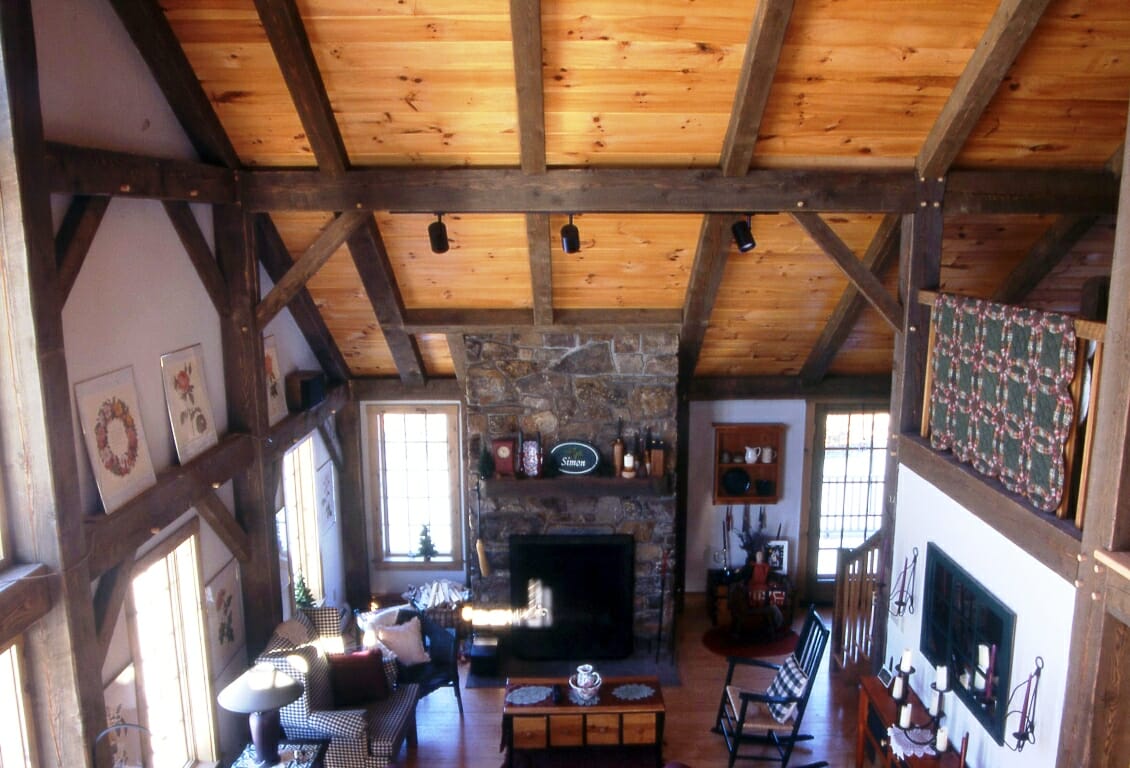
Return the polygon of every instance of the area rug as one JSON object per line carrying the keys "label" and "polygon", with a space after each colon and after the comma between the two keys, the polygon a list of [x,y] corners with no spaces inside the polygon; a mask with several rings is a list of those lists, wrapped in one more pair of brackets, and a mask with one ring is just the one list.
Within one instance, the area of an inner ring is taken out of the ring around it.
{"label": "area rug", "polygon": [[564,681],[575,671],[578,664],[587,662],[592,664],[603,677],[642,676],[656,676],[661,685],[668,687],[681,685],[677,664],[665,654],[657,663],[654,655],[635,655],[624,659],[608,660],[575,660],[529,661],[502,654],[498,676],[486,676],[467,673],[464,688],[497,687],[504,686],[508,677],[559,677]]}
{"label": "area rug", "polygon": [[734,638],[728,626],[717,626],[706,631],[701,639],[705,647],[716,654],[724,656],[759,657],[780,656],[789,653],[795,649],[798,638],[797,632],[791,630],[778,638],[764,642],[754,642]]}

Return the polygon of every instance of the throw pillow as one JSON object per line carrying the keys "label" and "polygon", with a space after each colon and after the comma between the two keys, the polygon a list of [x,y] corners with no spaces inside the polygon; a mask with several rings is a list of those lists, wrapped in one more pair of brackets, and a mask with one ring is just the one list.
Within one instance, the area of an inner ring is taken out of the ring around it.
{"label": "throw pillow", "polygon": [[336,654],[328,656],[329,662],[331,687],[336,708],[352,707],[388,698],[389,689],[383,666],[382,655],[379,650],[366,650],[348,654]]}
{"label": "throw pillow", "polygon": [[378,631],[378,639],[392,650],[403,664],[410,665],[424,663],[431,661],[430,656],[424,648],[421,634],[420,623],[418,617],[414,617],[408,621],[399,625],[381,627]]}
{"label": "throw pillow", "polygon": [[292,646],[296,647],[304,644],[316,638],[316,631],[311,632],[311,626],[308,621],[304,622],[296,618],[292,618],[278,625],[274,630],[274,634],[287,642]]}
{"label": "throw pillow", "polygon": [[[767,696],[778,697],[798,697],[802,695],[808,680],[807,676],[797,663],[793,655],[789,655],[784,662],[766,692]],[[790,719],[796,712],[797,702],[783,703],[768,702],[766,705],[771,715],[777,722],[784,723]]]}

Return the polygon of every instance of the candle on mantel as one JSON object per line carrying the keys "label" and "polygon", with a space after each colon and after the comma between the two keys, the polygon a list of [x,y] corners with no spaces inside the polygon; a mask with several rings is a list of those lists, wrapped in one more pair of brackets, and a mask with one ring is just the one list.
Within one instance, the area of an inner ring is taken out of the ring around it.
{"label": "candle on mantel", "polygon": [[944,665],[938,665],[936,668],[936,678],[935,687],[940,691],[948,690],[948,666]]}
{"label": "candle on mantel", "polygon": [[892,698],[897,701],[903,699],[904,681],[901,675],[895,678],[892,688]]}
{"label": "candle on mantel", "polygon": [[944,753],[948,748],[948,732],[945,726],[939,726],[937,730],[936,741],[936,751],[939,753]]}
{"label": "candle on mantel", "polygon": [[907,729],[910,727],[911,719],[911,705],[908,701],[900,710],[899,723],[899,727],[903,729]]}
{"label": "candle on mantel", "polygon": [[912,665],[912,651],[909,649],[905,649],[900,664],[900,670],[904,672],[910,672]]}

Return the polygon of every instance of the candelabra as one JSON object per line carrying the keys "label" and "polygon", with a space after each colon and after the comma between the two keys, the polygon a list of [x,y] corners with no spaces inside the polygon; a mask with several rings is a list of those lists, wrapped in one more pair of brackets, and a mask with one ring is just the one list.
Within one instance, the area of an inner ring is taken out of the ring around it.
{"label": "candelabra", "polygon": [[930,702],[927,708],[928,721],[921,723],[913,722],[913,709],[909,700],[910,690],[909,679],[916,669],[911,665],[908,650],[896,671],[896,676],[892,683],[892,697],[898,705],[898,718],[894,725],[902,733],[907,741],[918,746],[932,746],[940,753],[948,749],[948,733],[941,722],[945,715],[943,708],[944,695],[951,690],[949,683],[948,667],[941,665],[936,668],[936,680],[930,686],[932,692]]}

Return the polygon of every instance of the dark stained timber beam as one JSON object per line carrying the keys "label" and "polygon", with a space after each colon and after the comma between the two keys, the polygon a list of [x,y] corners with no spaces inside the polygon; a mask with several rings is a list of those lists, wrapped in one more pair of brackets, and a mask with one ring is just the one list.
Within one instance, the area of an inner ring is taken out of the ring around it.
{"label": "dark stained timber beam", "polygon": [[551,325],[554,321],[552,269],[552,248],[550,234],[550,220],[547,214],[533,214],[526,215],[526,223],[533,302],[533,314],[535,325]]}
{"label": "dark stained timber beam", "polygon": [[818,214],[810,213],[794,213],[793,217],[809,235],[840,268],[866,300],[876,309],[891,328],[897,332],[902,329],[902,311],[897,301],[888,292],[876,276],[851,251]]}
{"label": "dark stained timber beam", "polygon": [[203,494],[197,499],[195,506],[199,515],[217,535],[224,544],[241,563],[247,562],[250,558],[250,548],[247,534],[214,490]]}
{"label": "dark stained timber beam", "polygon": [[628,325],[635,327],[648,326],[659,328],[679,327],[682,314],[677,310],[649,309],[570,309],[554,311],[554,323],[546,325],[537,323],[531,310],[521,309],[443,310],[435,308],[405,311],[403,329],[416,334],[481,333],[495,331],[506,331],[518,327],[553,329],[582,328],[595,333],[598,329],[613,330]]}
{"label": "dark stained timber beam", "polygon": [[244,172],[243,203],[251,211],[317,210],[326,211],[361,209],[427,213],[439,211],[472,213],[641,212],[709,212],[809,210],[851,212],[911,212],[916,206],[916,179],[910,171],[757,170],[740,177],[727,178],[718,170],[632,169],[564,169],[533,176],[516,169],[455,168],[451,169],[356,169],[337,175],[315,170],[260,170]]}
{"label": "dark stained timber beam", "polygon": [[331,388],[323,401],[305,411],[291,413],[268,430],[267,437],[266,461],[269,464],[282,459],[282,455],[302,439],[318,428],[347,404],[348,390],[346,384],[342,383]]}
{"label": "dark stained timber beam", "polygon": [[111,4],[157,82],[173,112],[202,160],[232,168],[240,166],[239,158],[167,19],[163,10],[157,0],[111,0]]}
{"label": "dark stained timber beam", "polygon": [[367,211],[348,211],[336,217],[327,225],[299,259],[273,287],[267,296],[256,307],[256,319],[259,327],[263,328],[305,287],[306,283],[362,224],[367,219],[372,221],[372,215]]}
{"label": "dark stained timber beam", "polygon": [[[349,367],[308,290],[302,288],[288,305],[291,315],[326,375],[332,380],[345,381],[349,378]],[[257,214],[255,218],[257,234],[255,241],[258,259],[273,282],[278,283],[294,264],[277,229],[267,214]]]}
{"label": "dark stained timber beam", "polygon": [[405,308],[388,255],[373,217],[369,216],[349,237],[348,244],[354,263],[375,313],[401,379],[407,384],[417,385],[425,382],[425,367],[416,339],[404,330]]}
{"label": "dark stained timber beam", "polygon": [[466,383],[467,369],[467,353],[464,334],[459,332],[447,332],[446,336],[449,352],[457,381],[461,384]]}
{"label": "dark stained timber beam", "polygon": [[192,161],[168,159],[47,142],[46,147],[47,184],[51,193],[67,195],[79,194],[116,196],[207,203],[231,203],[237,200],[237,173],[223,168]]}
{"label": "dark stained timber beam", "polygon": [[164,201],[163,205],[170,220],[195,269],[202,284],[218,314],[227,315],[230,311],[224,279],[205,238],[188,204],[175,201]]}
{"label": "dark stained timber beam", "polygon": [[104,661],[108,653],[117,621],[130,589],[135,561],[133,557],[126,557],[103,575],[99,580],[93,599],[97,629],[97,637],[100,656]]}
{"label": "dark stained timber beam", "polygon": [[943,210],[946,215],[963,214],[1067,214],[1098,215],[1115,214],[1118,203],[1118,176],[1108,170],[1084,171],[1030,171],[1016,170],[1007,172],[995,171],[955,171],[946,175]]}
{"label": "dark stained timber beam", "polygon": [[733,216],[710,214],[703,218],[682,313],[682,325],[679,341],[679,381],[692,381],[729,254],[729,224]]}
{"label": "dark stained timber beam", "polygon": [[1063,216],[1056,219],[1016,267],[1011,271],[991,298],[995,302],[1013,304],[1021,302],[1070,252],[1074,245],[1090,231],[1098,220],[1096,216]]}
{"label": "dark stained timber beam", "polygon": [[541,0],[510,0],[510,12],[520,146],[520,163],[523,173],[536,174],[544,173],[546,169],[543,76],[541,17]]}
{"label": "dark stained timber beam", "polygon": [[13,566],[4,570],[4,583],[0,585],[0,645],[5,645],[22,635],[48,612],[51,606],[49,570],[44,564],[34,563]]}
{"label": "dark stained timber beam", "polygon": [[105,196],[77,195],[73,197],[55,238],[56,259],[61,300],[65,304],[75,283],[98,228],[112,198]]}
{"label": "dark stained timber beam", "polygon": [[764,399],[803,398],[826,401],[853,401],[890,398],[891,376],[843,377],[828,377],[814,384],[805,383],[797,376],[753,376],[749,377],[701,377],[691,380],[688,389],[689,399],[699,401],[741,399]]}
{"label": "dark stained timber beam", "polygon": [[[807,384],[815,384],[824,377],[833,359],[853,329],[866,304],[866,300],[854,285],[849,283],[835,309],[800,371],[800,378]],[[895,214],[888,214],[881,222],[862,260],[862,265],[879,278],[897,257],[901,217]]]}
{"label": "dark stained timber beam", "polygon": [[922,177],[935,178],[946,174],[1012,65],[1033,32],[1050,0],[1001,0],[999,6],[921,148],[916,161],[916,168]]}

